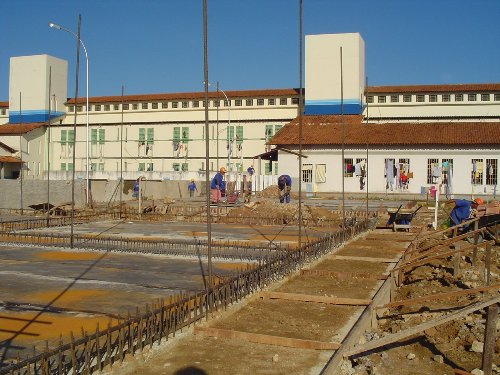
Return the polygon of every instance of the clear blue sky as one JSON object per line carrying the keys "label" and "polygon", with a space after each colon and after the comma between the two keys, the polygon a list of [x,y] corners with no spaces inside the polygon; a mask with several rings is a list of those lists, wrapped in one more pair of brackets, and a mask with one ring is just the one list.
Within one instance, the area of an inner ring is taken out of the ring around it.
{"label": "clear blue sky", "polygon": [[[17,0],[4,2],[0,19],[0,32],[2,39],[0,50],[0,100],[8,100],[9,57],[14,56],[47,54],[68,60],[68,97],[74,96],[76,40],[71,35],[48,27],[48,22],[52,21],[76,32],[78,14],[82,15],[81,37],[88,50],[90,65],[90,96],[119,95],[124,84],[126,94],[203,91],[203,25],[202,0]],[[359,32],[365,41],[366,55],[366,72],[370,85],[485,83],[500,82],[500,0],[303,0],[303,34]],[[219,81],[223,90],[287,88],[299,87],[298,58],[299,0],[208,0],[208,38],[209,82]],[[85,61],[82,54],[79,96],[85,96]]]}

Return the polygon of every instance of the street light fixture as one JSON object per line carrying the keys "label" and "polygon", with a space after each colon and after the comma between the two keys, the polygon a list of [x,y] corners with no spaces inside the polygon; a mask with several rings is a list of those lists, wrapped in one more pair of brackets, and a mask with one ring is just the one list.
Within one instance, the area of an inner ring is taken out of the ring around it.
{"label": "street light fixture", "polygon": [[[64,31],[74,36],[79,42],[82,46],[85,53],[86,63],[86,204],[89,205],[89,187],[90,189],[89,180],[89,61],[88,57],[87,50],[82,40],[72,31],[54,23],[49,22],[48,27]],[[77,104],[75,101],[75,107]]]}

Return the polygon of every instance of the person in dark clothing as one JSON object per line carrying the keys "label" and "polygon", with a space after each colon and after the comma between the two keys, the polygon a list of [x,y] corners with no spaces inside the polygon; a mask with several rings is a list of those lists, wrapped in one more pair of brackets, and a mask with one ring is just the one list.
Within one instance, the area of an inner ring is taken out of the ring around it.
{"label": "person in dark clothing", "polygon": [[278,183],[279,195],[280,203],[290,203],[290,194],[292,181],[290,176],[288,175],[281,175],[278,179]]}
{"label": "person in dark clothing", "polygon": [[212,179],[210,188],[211,190],[211,203],[218,203],[221,201],[222,193],[225,189],[224,174],[225,176],[226,171],[225,167],[221,167],[218,173]]}
{"label": "person in dark clothing", "polygon": [[449,223],[453,225],[457,225],[468,219],[471,215],[471,210],[477,209],[478,205],[484,204],[481,198],[477,198],[473,201],[458,199],[452,200],[455,204],[455,206],[450,213],[451,223]]}

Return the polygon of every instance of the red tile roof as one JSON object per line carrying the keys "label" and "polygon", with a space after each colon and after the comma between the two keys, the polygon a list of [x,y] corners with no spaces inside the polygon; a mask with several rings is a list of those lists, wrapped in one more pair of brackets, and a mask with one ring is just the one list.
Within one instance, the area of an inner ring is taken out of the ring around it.
{"label": "red tile roof", "polygon": [[500,83],[488,83],[484,84],[452,84],[434,85],[430,85],[386,86],[369,86],[365,89],[368,94],[379,93],[407,93],[434,92],[438,93],[459,92],[485,92],[500,91]]}
{"label": "red tile roof", "polygon": [[9,156],[0,156],[0,162],[5,163],[23,163],[23,162],[20,158]]}
{"label": "red tile roof", "polygon": [[4,125],[0,125],[0,135],[15,135],[24,134],[29,132],[35,129],[45,126],[46,125],[45,121],[40,123],[9,123]]}
{"label": "red tile roof", "polygon": [[0,101],[0,108],[8,108],[9,106],[9,102],[7,101]]}
{"label": "red tile roof", "polygon": [[[366,124],[361,122],[361,116],[344,116],[334,115],[328,116],[302,116],[302,145],[311,145],[338,146],[342,145],[342,128],[344,128],[344,145],[349,146],[366,145],[367,141],[371,146],[407,146],[440,145],[479,145],[500,147],[500,122],[463,122],[405,123]],[[279,130],[268,143],[276,146],[298,145],[299,134],[298,117]]]}

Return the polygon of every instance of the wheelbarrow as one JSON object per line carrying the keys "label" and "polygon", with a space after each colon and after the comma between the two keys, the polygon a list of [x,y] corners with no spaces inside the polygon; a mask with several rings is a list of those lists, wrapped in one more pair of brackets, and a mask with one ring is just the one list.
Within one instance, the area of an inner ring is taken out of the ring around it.
{"label": "wheelbarrow", "polygon": [[401,229],[409,231],[411,227],[411,222],[415,216],[417,212],[421,209],[422,206],[418,206],[417,208],[402,208],[403,205],[401,205],[397,208],[388,208],[387,211],[389,215],[389,218],[386,225],[388,226],[392,226],[393,231],[398,231],[396,230]]}

